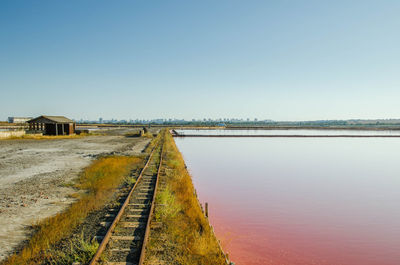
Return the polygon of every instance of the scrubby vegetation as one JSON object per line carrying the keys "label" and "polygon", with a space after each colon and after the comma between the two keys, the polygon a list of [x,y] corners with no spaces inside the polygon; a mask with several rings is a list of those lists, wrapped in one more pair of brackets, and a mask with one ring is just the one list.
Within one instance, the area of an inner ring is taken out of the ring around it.
{"label": "scrubby vegetation", "polygon": [[138,157],[110,156],[101,158],[85,169],[75,185],[78,190],[85,191],[79,193],[78,200],[74,203],[65,211],[42,221],[35,226],[35,231],[32,237],[26,246],[17,254],[12,255],[9,259],[4,262],[5,265],[18,264],[40,264],[44,261],[58,260],[58,262],[65,260],[65,264],[70,264],[71,260],[84,262],[91,258],[97,248],[94,242],[85,242],[84,239],[71,242],[71,247],[68,253],[50,251],[46,251],[54,244],[68,235],[80,223],[87,217],[90,212],[100,208],[110,199],[117,188],[124,182],[135,182],[130,175],[131,170],[138,166],[141,166],[143,159]]}
{"label": "scrubby vegetation", "polygon": [[154,137],[152,133],[148,132],[137,131],[139,132],[131,133],[127,133],[126,132],[125,137],[141,137],[152,138]]}
{"label": "scrubby vegetation", "polygon": [[170,264],[211,265],[226,264],[225,258],[206,217],[204,216],[197,199],[190,175],[186,169],[183,158],[178,150],[172,137],[169,133],[166,133],[164,149],[164,156],[163,169],[161,173],[160,180],[167,184],[161,189],[160,189],[156,197],[156,207],[153,221],[161,223],[161,227],[152,229],[150,235],[150,240],[147,246],[146,259],[145,264]]}
{"label": "scrubby vegetation", "polygon": [[52,136],[48,135],[32,134],[26,134],[22,136],[14,136],[7,138],[5,138],[5,140],[9,140],[28,139],[40,140],[59,139],[66,139],[79,138],[90,135],[88,134],[82,134],[78,135],[74,134],[70,135],[64,135]]}
{"label": "scrubby vegetation", "polygon": [[83,233],[77,238],[73,238],[68,241],[70,246],[61,250],[55,250],[51,252],[47,252],[46,259],[40,263],[56,265],[54,264],[70,265],[76,262],[83,264],[88,264],[96,252],[100,244],[95,240],[89,241],[85,240]]}

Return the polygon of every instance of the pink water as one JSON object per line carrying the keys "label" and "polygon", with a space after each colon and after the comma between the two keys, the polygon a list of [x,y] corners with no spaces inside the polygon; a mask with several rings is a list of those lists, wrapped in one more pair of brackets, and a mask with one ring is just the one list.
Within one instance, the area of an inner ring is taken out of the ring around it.
{"label": "pink water", "polygon": [[194,183],[202,202],[209,202],[210,220],[225,249],[236,265],[255,265],[262,264],[285,265],[400,265],[400,164],[399,159],[400,141],[396,139],[318,139],[288,138],[269,139],[251,138],[184,138],[175,140],[192,174]]}

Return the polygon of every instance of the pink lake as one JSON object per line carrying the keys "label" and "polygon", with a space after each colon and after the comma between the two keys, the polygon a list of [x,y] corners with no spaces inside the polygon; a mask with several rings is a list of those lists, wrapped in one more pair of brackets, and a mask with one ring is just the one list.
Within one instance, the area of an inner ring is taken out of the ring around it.
{"label": "pink lake", "polygon": [[191,174],[201,202],[208,202],[210,219],[218,237],[233,262],[237,265],[257,265],[262,264],[285,265],[400,265],[400,164],[399,159],[400,139],[364,138],[186,138],[175,138],[176,142],[184,157]]}

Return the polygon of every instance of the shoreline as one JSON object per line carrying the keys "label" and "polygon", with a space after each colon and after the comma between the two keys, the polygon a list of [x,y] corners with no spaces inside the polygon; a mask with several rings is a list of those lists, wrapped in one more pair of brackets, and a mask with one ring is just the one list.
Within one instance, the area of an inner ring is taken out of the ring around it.
{"label": "shoreline", "polygon": [[160,175],[160,183],[165,183],[160,188],[156,197],[156,201],[154,217],[151,224],[157,224],[150,230],[149,241],[144,264],[176,264],[221,265],[232,264],[223,250],[217,237],[198,199],[191,176],[187,169],[184,159],[175,142],[171,134],[165,129],[165,155],[162,173]]}
{"label": "shoreline", "polygon": [[191,135],[179,134],[174,134],[173,137],[224,137],[233,138],[240,137],[255,138],[253,137],[260,138],[400,138],[400,135],[207,135],[195,134]]}

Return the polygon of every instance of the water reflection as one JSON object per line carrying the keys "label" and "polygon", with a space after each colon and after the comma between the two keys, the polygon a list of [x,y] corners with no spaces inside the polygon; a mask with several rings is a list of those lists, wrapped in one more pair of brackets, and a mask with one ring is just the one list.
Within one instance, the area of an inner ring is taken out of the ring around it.
{"label": "water reflection", "polygon": [[235,130],[225,129],[207,130],[200,129],[196,130],[176,130],[179,134],[190,135],[400,135],[400,130],[333,130],[323,129],[321,130],[311,129],[281,130],[277,129],[263,130],[264,129],[254,130]]}
{"label": "water reflection", "polygon": [[356,138],[349,139],[337,138],[309,138],[305,139],[293,138],[180,138],[175,140],[183,154],[190,170],[201,200],[210,202],[210,218],[218,235],[223,241],[233,260],[238,264],[289,264],[394,265],[400,264],[400,211],[398,205],[400,198],[400,168],[397,157],[400,141],[395,139],[370,138],[366,139]]}

